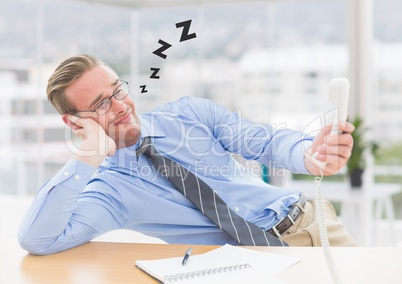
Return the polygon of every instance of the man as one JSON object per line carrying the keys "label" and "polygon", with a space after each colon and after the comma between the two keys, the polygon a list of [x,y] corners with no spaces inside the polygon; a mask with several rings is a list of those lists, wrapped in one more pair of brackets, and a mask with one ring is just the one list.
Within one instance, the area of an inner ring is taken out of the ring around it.
{"label": "man", "polygon": [[[19,239],[21,246],[33,254],[48,254],[71,248],[84,243],[106,232],[116,229],[131,229],[162,239],[169,243],[222,244],[226,243],[239,244],[236,240],[224,232],[189,201],[166,177],[159,173],[149,157],[137,153],[146,136],[151,138],[158,153],[177,162],[204,181],[236,214],[290,245],[320,246],[317,223],[314,219],[314,203],[306,202],[295,216],[295,224],[280,233],[273,229],[282,226],[289,213],[302,198],[302,194],[296,190],[272,187],[239,166],[229,153],[236,153],[269,166],[284,167],[294,172],[319,175],[321,171],[309,158],[315,153],[318,160],[327,162],[323,171],[325,175],[333,174],[345,165],[351,153],[353,125],[346,123],[339,126],[342,134],[328,137],[329,127],[324,127],[314,139],[288,129],[275,129],[269,126],[252,123],[207,100],[187,97],[160,107],[139,117],[129,93],[128,83],[121,80],[111,68],[99,60],[89,55],[78,55],[70,58],[61,63],[49,79],[47,91],[48,98],[61,115],[64,122],[77,135],[82,138],[82,144],[73,151],[73,156],[59,172],[39,190],[21,225]],[[338,222],[332,206],[326,201],[326,217],[331,245],[351,246],[357,244]]]}

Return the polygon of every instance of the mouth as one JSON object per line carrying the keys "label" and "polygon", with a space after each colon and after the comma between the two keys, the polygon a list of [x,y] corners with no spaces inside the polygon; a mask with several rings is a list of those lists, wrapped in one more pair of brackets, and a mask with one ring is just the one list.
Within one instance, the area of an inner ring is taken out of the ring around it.
{"label": "mouth", "polygon": [[130,109],[125,113],[127,114],[125,114],[114,122],[114,125],[123,124],[124,124],[131,120],[131,111]]}

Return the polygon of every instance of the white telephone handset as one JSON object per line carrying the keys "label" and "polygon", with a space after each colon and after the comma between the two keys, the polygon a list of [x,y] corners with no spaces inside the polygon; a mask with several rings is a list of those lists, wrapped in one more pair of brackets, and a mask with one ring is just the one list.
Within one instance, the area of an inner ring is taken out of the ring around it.
{"label": "white telephone handset", "polygon": [[[346,122],[347,117],[347,113],[349,98],[349,91],[350,87],[348,79],[344,78],[335,78],[330,81],[329,88],[329,100],[337,106],[337,111],[334,112],[333,124],[330,135],[334,135],[338,133],[338,125],[342,122]],[[315,158],[318,153],[315,153],[312,157],[312,162],[319,166],[322,170],[326,163],[315,159]]]}
{"label": "white telephone handset", "polygon": [[341,122],[345,122],[347,118],[347,113],[349,98],[349,91],[350,87],[348,79],[344,78],[335,78],[330,81],[329,88],[329,100],[335,104],[338,108],[338,112],[335,113],[337,114],[335,117],[333,126],[332,131],[336,133],[337,131],[337,125]]}
{"label": "white telephone handset", "polygon": [[[346,121],[349,96],[349,81],[345,78],[335,78],[330,81],[329,88],[329,100],[338,106],[336,111],[330,136],[338,133],[338,124]],[[343,283],[337,272],[335,264],[331,254],[323,208],[323,202],[321,188],[321,181],[323,177],[321,170],[321,176],[315,178],[316,186],[316,218],[318,222],[321,242],[329,269],[333,277],[334,281],[338,284]],[[313,155],[312,162],[319,166],[322,170],[326,163],[315,159],[317,153]]]}

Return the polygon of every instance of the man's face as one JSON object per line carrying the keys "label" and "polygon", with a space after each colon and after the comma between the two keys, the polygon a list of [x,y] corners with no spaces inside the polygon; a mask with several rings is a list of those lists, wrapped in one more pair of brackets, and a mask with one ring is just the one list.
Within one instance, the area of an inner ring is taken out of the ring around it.
{"label": "man's face", "polygon": [[[64,91],[67,97],[76,110],[93,110],[101,101],[110,97],[116,89],[121,84],[116,73],[106,66],[100,65],[86,72]],[[134,103],[129,94],[123,100],[116,100],[114,96],[111,99],[111,108],[107,113],[99,116],[94,112],[78,112],[78,115],[83,118],[90,118],[97,122],[112,139],[116,142],[117,148],[120,148],[132,145],[140,138],[140,128],[139,119],[135,112],[135,108]]]}

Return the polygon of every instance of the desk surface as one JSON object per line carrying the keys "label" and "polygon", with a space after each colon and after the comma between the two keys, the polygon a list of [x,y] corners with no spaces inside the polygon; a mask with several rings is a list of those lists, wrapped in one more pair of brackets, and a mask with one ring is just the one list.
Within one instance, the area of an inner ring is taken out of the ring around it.
{"label": "desk surface", "polygon": [[[98,284],[105,283],[158,283],[135,266],[135,260],[140,259],[154,259],[158,258],[182,256],[188,245],[144,244],[91,242],[73,249],[48,256],[37,256],[29,255],[14,244],[5,246],[1,249],[0,278],[0,283],[71,283],[75,284],[86,283],[94,283]],[[337,266],[344,283],[400,283],[402,276],[402,248],[389,247],[375,248],[360,247],[358,248],[331,248]],[[302,261],[275,276],[289,283],[331,283],[331,276],[326,265],[323,253],[321,248],[282,247],[256,247],[257,250],[298,257],[302,259]],[[215,248],[215,246],[193,246],[193,254],[203,253]]]}

